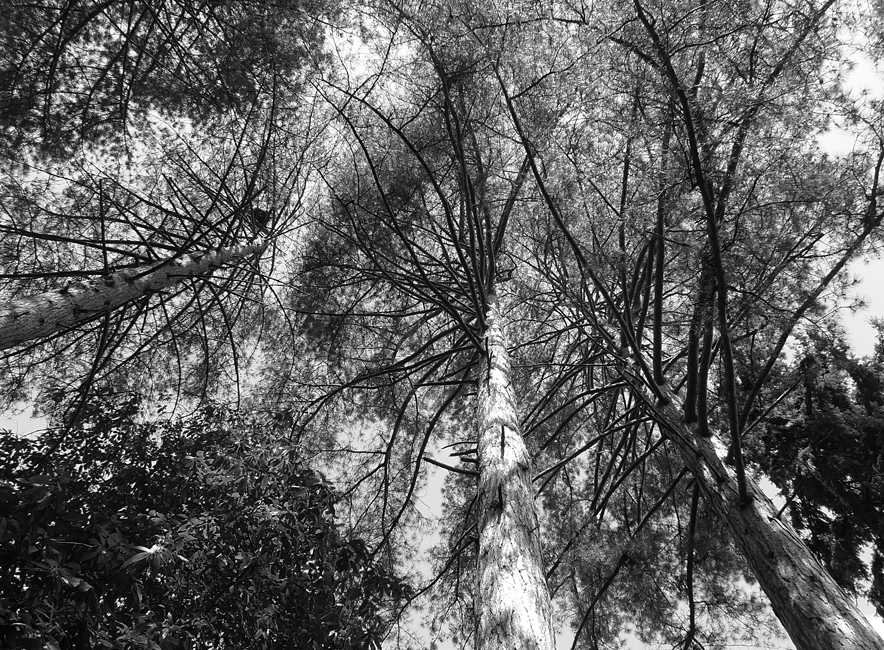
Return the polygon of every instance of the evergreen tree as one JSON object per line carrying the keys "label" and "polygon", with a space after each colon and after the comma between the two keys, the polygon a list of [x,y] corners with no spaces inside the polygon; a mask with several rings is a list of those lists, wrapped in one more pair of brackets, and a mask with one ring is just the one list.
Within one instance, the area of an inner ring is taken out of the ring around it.
{"label": "evergreen tree", "polygon": [[[777,486],[787,500],[790,521],[807,541],[808,545],[842,587],[853,593],[864,593],[875,605],[880,614],[884,609],[881,599],[882,572],[881,447],[884,428],[884,376],[880,356],[864,359],[854,359],[837,335],[826,333],[808,337],[806,349],[787,374],[780,378],[785,395],[775,412],[752,436],[752,458]],[[869,549],[872,554],[871,566],[867,566],[862,557]],[[861,587],[868,583],[868,592]]]}

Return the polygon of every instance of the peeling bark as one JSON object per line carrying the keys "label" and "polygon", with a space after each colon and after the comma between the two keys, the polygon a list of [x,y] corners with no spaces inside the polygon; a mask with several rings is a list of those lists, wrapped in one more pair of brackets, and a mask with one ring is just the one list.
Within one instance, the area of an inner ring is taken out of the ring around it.
{"label": "peeling bark", "polygon": [[264,250],[267,245],[264,241],[228,249],[221,249],[181,256],[173,260],[122,270],[106,277],[73,282],[65,287],[18,299],[0,307],[0,350],[11,348],[26,342],[49,336],[73,327],[149,294],[174,285],[185,279],[204,275],[229,262]]}
{"label": "peeling bark", "polygon": [[478,617],[477,646],[478,650],[551,650],[555,648],[550,597],[543,567],[537,514],[531,481],[530,460],[522,435],[516,405],[502,317],[494,297],[490,295],[485,336],[486,354],[481,365],[478,385],[479,531],[478,582],[476,609]]}
{"label": "peeling bark", "polygon": [[737,545],[771,603],[774,611],[798,650],[884,650],[884,643],[852,601],[821,564],[787,522],[778,519],[772,503],[751,478],[745,479],[750,502],[741,506],[735,471],[721,461],[728,451],[718,438],[700,436],[695,425],[688,425],[681,419],[681,399],[667,389],[669,403],[661,406],[653,396],[648,396],[649,403],[654,404],[658,419],[679,451],[686,465],[696,479],[709,506],[723,524],[728,527]]}

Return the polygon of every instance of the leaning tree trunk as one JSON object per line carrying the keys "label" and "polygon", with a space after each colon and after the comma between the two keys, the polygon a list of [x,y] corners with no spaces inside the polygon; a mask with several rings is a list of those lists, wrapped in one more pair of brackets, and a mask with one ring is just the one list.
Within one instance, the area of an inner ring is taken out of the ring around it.
{"label": "leaning tree trunk", "polygon": [[789,524],[779,519],[771,502],[750,477],[746,479],[749,503],[740,504],[735,471],[721,461],[728,452],[718,438],[697,435],[696,426],[684,424],[680,399],[670,391],[664,389],[669,399],[668,405],[655,407],[659,421],[679,450],[686,465],[698,482],[709,507],[728,528],[781,622],[798,650],[884,650],[884,643],[855,605],[803,542]]}
{"label": "leaning tree trunk", "polygon": [[219,249],[186,255],[149,265],[125,269],[105,277],[76,281],[62,288],[14,300],[0,307],[0,351],[26,342],[49,336],[80,324],[151,293],[176,284],[185,279],[203,275],[231,261],[262,252],[268,245],[264,242],[256,242],[228,249]]}
{"label": "leaning tree trunk", "polygon": [[479,484],[478,516],[479,544],[476,608],[478,618],[477,645],[478,650],[551,650],[555,648],[550,597],[543,566],[539,529],[530,472],[531,463],[522,435],[517,411],[502,317],[495,298],[490,296],[485,335],[486,354],[480,367],[478,385],[478,436]]}

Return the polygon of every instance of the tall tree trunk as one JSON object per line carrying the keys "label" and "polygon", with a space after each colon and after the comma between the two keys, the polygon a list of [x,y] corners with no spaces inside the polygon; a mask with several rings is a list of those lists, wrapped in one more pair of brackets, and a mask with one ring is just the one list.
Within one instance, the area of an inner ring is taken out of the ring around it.
{"label": "tall tree trunk", "polygon": [[[679,451],[686,465],[696,479],[710,508],[729,530],[781,622],[798,650],[884,650],[884,643],[855,605],[803,542],[788,522],[778,519],[772,503],[751,478],[747,477],[748,504],[740,505],[738,484],[734,470],[722,462],[728,451],[718,437],[704,437],[697,434],[696,425],[686,425],[681,418],[681,399],[667,389],[668,405],[655,405],[658,419]],[[649,401],[656,404],[656,398],[646,392]]]}
{"label": "tall tree trunk", "polygon": [[538,520],[531,481],[530,460],[521,432],[504,330],[504,321],[494,295],[489,297],[485,337],[486,354],[480,367],[478,383],[479,534],[478,583],[476,609],[478,617],[477,646],[478,650],[555,650],[551,602],[543,566]]}
{"label": "tall tree trunk", "polygon": [[178,283],[185,279],[203,275],[231,261],[261,252],[267,247],[266,241],[246,245],[180,256],[174,259],[119,271],[108,276],[77,281],[62,288],[21,298],[0,307],[0,350],[11,348],[23,343],[48,336],[92,319],[98,314],[108,312],[129,302]]}

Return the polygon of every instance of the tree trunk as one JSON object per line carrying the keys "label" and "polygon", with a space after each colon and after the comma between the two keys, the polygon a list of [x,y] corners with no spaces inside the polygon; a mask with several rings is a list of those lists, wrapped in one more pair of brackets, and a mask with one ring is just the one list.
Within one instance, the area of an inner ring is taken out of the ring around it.
{"label": "tree trunk", "polygon": [[[686,465],[696,479],[710,508],[728,528],[781,622],[798,650],[884,650],[884,643],[855,605],[789,525],[776,517],[776,508],[753,480],[747,477],[748,504],[740,505],[735,471],[721,461],[728,451],[718,438],[697,435],[696,425],[686,425],[681,418],[681,399],[664,388],[669,400],[669,405],[655,407],[660,421],[679,450]],[[647,392],[648,400],[657,400]]]}
{"label": "tree trunk", "polygon": [[123,270],[102,278],[89,279],[73,282],[66,287],[14,300],[0,308],[0,351],[26,342],[49,336],[92,319],[99,314],[108,312],[129,302],[178,283],[187,278],[203,275],[233,260],[264,251],[267,245],[264,241],[228,249],[220,249],[178,257],[172,260]]}
{"label": "tree trunk", "polygon": [[480,367],[478,382],[478,434],[479,486],[478,516],[479,544],[476,608],[478,618],[477,645],[478,650],[555,650],[551,603],[543,566],[538,521],[531,480],[529,456],[523,440],[517,411],[502,317],[495,298],[490,295],[485,334],[486,355]]}

